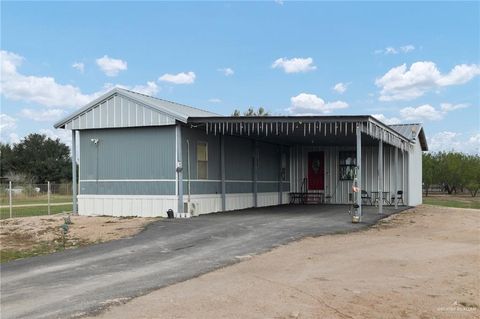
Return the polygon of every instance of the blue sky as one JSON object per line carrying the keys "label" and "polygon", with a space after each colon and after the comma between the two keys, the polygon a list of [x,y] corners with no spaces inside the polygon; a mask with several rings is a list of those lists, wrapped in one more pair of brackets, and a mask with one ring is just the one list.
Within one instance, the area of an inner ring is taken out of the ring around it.
{"label": "blue sky", "polygon": [[480,2],[404,2],[269,2],[205,2],[140,2],[132,3],[2,2],[1,31],[2,69],[1,92],[1,138],[3,142],[16,142],[28,133],[41,132],[68,142],[69,134],[52,128],[54,122],[110,88],[117,85],[227,115],[238,109],[262,106],[274,114],[374,114],[388,123],[423,122],[432,150],[456,150],[479,154],[480,142]]}

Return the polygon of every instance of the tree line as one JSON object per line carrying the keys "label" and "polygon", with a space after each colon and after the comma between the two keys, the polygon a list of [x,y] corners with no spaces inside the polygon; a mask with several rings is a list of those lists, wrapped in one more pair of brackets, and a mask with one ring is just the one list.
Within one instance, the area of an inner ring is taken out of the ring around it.
{"label": "tree line", "polygon": [[442,190],[450,194],[459,192],[463,193],[466,189],[474,198],[480,190],[480,155],[471,155],[455,152],[439,152],[437,153],[427,153],[423,154],[423,183],[426,197],[429,191],[432,186],[440,186]]}
{"label": "tree line", "polygon": [[64,182],[71,181],[71,163],[70,148],[58,139],[52,139],[43,134],[30,134],[17,144],[9,145],[11,144],[0,143],[0,177],[4,180],[10,180],[15,182],[28,183],[46,183],[47,181],[56,182]]}

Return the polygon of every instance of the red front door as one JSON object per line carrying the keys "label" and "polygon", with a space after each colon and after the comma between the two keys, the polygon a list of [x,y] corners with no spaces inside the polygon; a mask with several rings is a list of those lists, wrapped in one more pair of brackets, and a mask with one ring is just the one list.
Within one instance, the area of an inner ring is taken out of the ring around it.
{"label": "red front door", "polygon": [[324,190],[324,152],[308,152],[308,190]]}

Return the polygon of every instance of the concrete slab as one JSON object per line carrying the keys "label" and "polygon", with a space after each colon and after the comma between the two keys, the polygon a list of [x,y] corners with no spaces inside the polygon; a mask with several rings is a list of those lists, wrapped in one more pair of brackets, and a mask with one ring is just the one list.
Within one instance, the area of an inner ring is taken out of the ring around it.
{"label": "concrete slab", "polygon": [[151,224],[141,233],[135,237],[48,255],[19,260],[1,265],[1,318],[65,318],[100,311],[110,304],[145,294],[153,290],[194,277],[218,268],[240,261],[242,256],[258,254],[300,238],[359,230],[375,223],[382,218],[406,208],[385,207],[385,214],[378,216],[376,207],[364,207],[364,221],[360,224],[352,224],[347,205],[287,205],[205,215],[189,219],[162,220]]}

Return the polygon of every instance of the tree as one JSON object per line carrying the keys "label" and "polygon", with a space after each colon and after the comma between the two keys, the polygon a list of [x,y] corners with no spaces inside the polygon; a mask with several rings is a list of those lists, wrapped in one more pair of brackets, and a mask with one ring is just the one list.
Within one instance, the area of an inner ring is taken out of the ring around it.
{"label": "tree", "polygon": [[480,188],[480,156],[467,156],[465,163],[464,168],[466,179],[465,186],[469,191],[472,197],[476,197]]}
{"label": "tree", "polygon": [[423,171],[423,182],[425,190],[425,196],[428,196],[429,190],[432,185],[436,183],[437,183],[437,175],[435,171],[435,169],[437,166],[437,161],[435,156],[429,153],[425,153],[424,155],[423,153],[423,161],[422,165]]}
{"label": "tree", "polygon": [[[255,111],[255,109],[250,107],[248,110],[243,113],[243,116],[249,117],[252,116],[269,116],[269,112],[265,111],[266,110],[262,107],[259,107],[257,111]],[[235,109],[232,115],[237,117],[242,116],[240,110]]]}
{"label": "tree", "polygon": [[0,143],[0,177],[4,177],[9,173],[14,171],[14,164],[15,164],[13,151],[11,145],[7,144]]}
{"label": "tree", "polygon": [[46,137],[46,135],[36,134],[30,134],[12,148],[13,158],[15,165],[14,169],[15,173],[24,174],[36,183],[44,183],[47,181],[52,181],[59,182],[65,180],[71,180],[70,148],[58,139],[54,140]]}
{"label": "tree", "polygon": [[440,153],[423,154],[423,182],[427,197],[429,189],[433,184],[437,184],[441,185],[443,190],[449,194],[456,193],[459,191],[463,193],[466,188],[474,198],[480,190],[480,155],[468,155],[456,152],[438,152]]}

